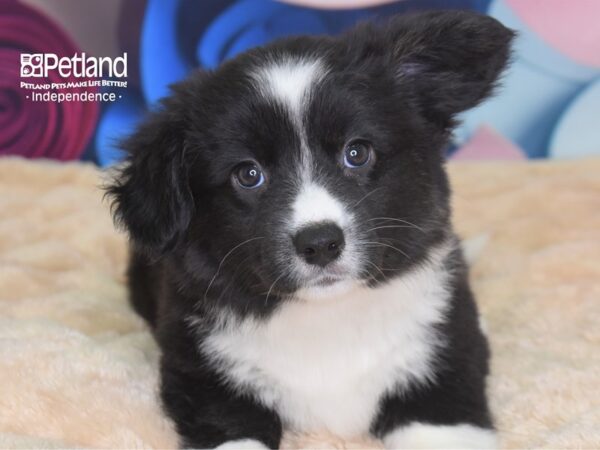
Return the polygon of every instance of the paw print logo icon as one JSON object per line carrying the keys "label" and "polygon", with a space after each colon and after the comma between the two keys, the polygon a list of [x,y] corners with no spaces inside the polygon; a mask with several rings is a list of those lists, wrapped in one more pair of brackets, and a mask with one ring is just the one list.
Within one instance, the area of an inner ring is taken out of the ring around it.
{"label": "paw print logo icon", "polygon": [[21,77],[43,77],[43,58],[42,54],[21,54]]}

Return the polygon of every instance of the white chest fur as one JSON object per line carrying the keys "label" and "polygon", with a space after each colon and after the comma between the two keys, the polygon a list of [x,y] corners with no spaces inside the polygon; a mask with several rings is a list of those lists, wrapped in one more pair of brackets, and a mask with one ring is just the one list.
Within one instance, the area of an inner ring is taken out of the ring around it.
{"label": "white chest fur", "polygon": [[289,427],[305,431],[327,429],[339,435],[348,437],[366,432],[375,416],[380,396],[391,389],[401,389],[414,382],[426,382],[433,376],[432,365],[435,350],[443,343],[432,326],[442,321],[449,300],[446,286],[448,274],[441,263],[450,250],[447,245],[431,253],[428,261],[405,275],[375,289],[360,287],[337,297],[313,302],[291,301],[265,322],[249,320],[229,325],[203,342],[202,349],[216,361],[230,382],[242,389],[251,389],[263,403],[276,409]]}

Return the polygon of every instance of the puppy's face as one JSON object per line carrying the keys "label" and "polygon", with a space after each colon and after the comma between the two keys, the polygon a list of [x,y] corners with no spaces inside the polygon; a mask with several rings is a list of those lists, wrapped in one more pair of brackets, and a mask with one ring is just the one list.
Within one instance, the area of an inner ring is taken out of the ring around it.
{"label": "puppy's face", "polygon": [[174,93],[126,145],[130,152],[129,163],[111,190],[117,201],[117,216],[128,228],[135,243],[154,254],[175,256],[177,269],[205,287],[204,300],[234,304],[241,295],[246,305],[267,307],[292,294],[305,298],[324,297],[359,283],[378,283],[421,261],[429,247],[444,239],[449,229],[448,188],[441,156],[456,114],[472,106],[488,95],[506,62],[512,33],[491,18],[465,13],[434,13],[397,18],[383,27],[363,26],[340,38],[295,38],[241,55],[213,73],[199,73],[174,88]]}
{"label": "puppy's face", "polygon": [[[350,66],[318,52],[286,53],[284,45],[281,51],[261,53],[254,61],[234,61],[215,75],[215,84],[229,78],[240,84],[236,94],[224,101],[216,98],[207,101],[222,102],[220,110],[196,122],[212,125],[198,129],[198,138],[188,138],[188,147],[199,154],[198,158],[190,167],[192,192],[199,210],[194,228],[210,236],[209,249],[219,261],[232,249],[221,269],[223,274],[231,269],[231,280],[245,275],[266,296],[296,292],[302,296],[322,296],[358,282],[382,278],[406,266],[412,258],[418,258],[432,240],[439,239],[447,224],[447,189],[439,150],[443,143],[444,130],[429,125],[419,114],[406,93],[396,90],[394,74],[376,74],[384,68]],[[187,244],[203,237],[196,234]],[[223,86],[230,93],[233,86]]]}

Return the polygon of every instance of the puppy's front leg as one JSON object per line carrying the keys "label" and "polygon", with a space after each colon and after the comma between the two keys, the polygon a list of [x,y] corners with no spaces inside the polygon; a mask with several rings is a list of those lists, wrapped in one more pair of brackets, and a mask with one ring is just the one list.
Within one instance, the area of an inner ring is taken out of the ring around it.
{"label": "puppy's front leg", "polygon": [[161,395],[165,409],[174,421],[181,439],[180,446],[186,448],[254,449],[279,448],[282,430],[281,422],[277,414],[254,401],[250,396],[240,394],[224,384],[218,375],[205,368],[192,371],[186,370],[163,358],[161,371],[162,375]]}
{"label": "puppy's front leg", "polygon": [[382,439],[387,449],[490,449],[497,448],[496,434],[493,428],[483,392],[483,386],[465,385],[468,380],[454,373],[450,379],[440,381],[437,385],[422,386],[413,392],[389,395],[382,402],[379,415],[372,428],[373,434]]}
{"label": "puppy's front leg", "polygon": [[418,422],[413,422],[400,426],[393,431],[387,434],[384,439],[384,444],[387,449],[476,449],[480,450],[497,448],[497,441],[496,436],[493,430],[466,423],[461,424],[449,425],[430,424]]}
{"label": "puppy's front leg", "polygon": [[492,422],[485,395],[485,382],[484,375],[486,370],[474,363],[468,364],[468,359],[457,359],[453,361],[448,360],[441,362],[444,367],[438,374],[436,381],[386,396],[381,402],[379,415],[372,425],[372,434],[382,439],[387,449],[422,449],[426,448],[461,449],[486,449],[497,448],[497,438]]}

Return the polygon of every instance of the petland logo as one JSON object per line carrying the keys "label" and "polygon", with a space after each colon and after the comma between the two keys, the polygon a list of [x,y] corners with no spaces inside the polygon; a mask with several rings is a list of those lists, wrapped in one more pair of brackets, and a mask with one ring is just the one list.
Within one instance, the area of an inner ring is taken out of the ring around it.
{"label": "petland logo", "polygon": [[109,57],[98,57],[88,56],[84,53],[76,54],[71,57],[59,57],[55,54],[51,53],[27,54],[21,54],[21,78],[38,78],[47,77],[51,71],[57,71],[60,76],[64,78],[74,77],[77,78],[92,78],[113,77],[120,78],[127,77],[127,54],[125,51],[122,56],[113,58]]}
{"label": "petland logo", "polygon": [[21,78],[19,84],[21,89],[26,90],[25,98],[35,102],[51,102],[55,103],[72,102],[113,102],[123,97],[122,89],[127,88],[127,52],[119,57],[87,57],[85,53],[75,54],[71,57],[60,57],[52,53],[38,53],[36,54],[21,54]]}

